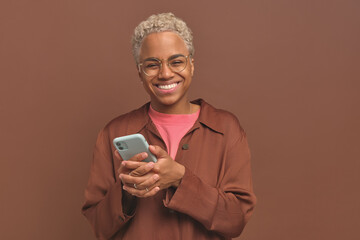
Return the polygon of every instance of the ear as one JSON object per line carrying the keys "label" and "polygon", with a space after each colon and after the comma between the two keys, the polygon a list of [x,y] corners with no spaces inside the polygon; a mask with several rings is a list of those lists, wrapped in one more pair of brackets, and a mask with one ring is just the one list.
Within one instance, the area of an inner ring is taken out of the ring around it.
{"label": "ear", "polygon": [[195,59],[191,58],[191,64],[190,62],[191,66],[191,76],[193,76],[194,72],[194,60]]}
{"label": "ear", "polygon": [[139,65],[136,65],[136,67],[138,74],[139,77],[141,82],[142,82],[141,73],[141,71]]}

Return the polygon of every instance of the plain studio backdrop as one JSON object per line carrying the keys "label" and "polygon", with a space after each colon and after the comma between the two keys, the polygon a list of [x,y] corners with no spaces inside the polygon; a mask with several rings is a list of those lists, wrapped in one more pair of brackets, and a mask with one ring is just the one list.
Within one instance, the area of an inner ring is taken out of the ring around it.
{"label": "plain studio backdrop", "polygon": [[111,119],[143,104],[149,99],[138,78],[130,47],[130,37],[135,26],[151,14],[170,11],[187,22],[194,33],[195,53],[195,74],[190,94],[192,99],[202,97],[216,107],[226,109],[236,114],[247,133],[251,149],[254,187],[258,202],[255,213],[238,240],[280,240],[359,239],[360,217],[360,149],[359,145],[360,101],[360,2],[355,0],[297,0],[189,1],[51,0],[1,0],[0,5],[0,137],[0,184],[0,231],[1,239],[43,239],[60,240],[95,239],[88,223],[80,212],[92,157],[92,151],[98,131]]}

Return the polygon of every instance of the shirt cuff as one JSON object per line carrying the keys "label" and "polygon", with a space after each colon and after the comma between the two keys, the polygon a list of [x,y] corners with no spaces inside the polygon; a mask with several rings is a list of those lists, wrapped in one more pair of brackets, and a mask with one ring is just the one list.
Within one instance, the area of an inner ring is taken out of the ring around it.
{"label": "shirt cuff", "polygon": [[125,223],[126,222],[134,216],[136,211],[136,204],[135,202],[135,207],[131,214],[129,215],[124,212],[124,209],[131,204],[129,201],[134,201],[138,200],[122,189],[123,185],[120,180],[119,181],[115,183],[115,185],[113,191],[112,190],[113,196],[112,195],[113,201],[111,202],[115,205],[113,209],[116,209],[115,213],[117,217],[121,223]]}
{"label": "shirt cuff", "polygon": [[[179,185],[176,189],[174,188],[168,188],[166,191],[165,199],[163,201],[165,207],[170,208],[176,211],[180,211],[181,212],[187,208],[183,205],[187,205],[192,203],[192,199],[197,198],[199,191],[198,193],[199,183],[197,182],[201,181],[186,167],[185,168],[185,172],[183,177]],[[196,202],[195,200],[194,203]]]}

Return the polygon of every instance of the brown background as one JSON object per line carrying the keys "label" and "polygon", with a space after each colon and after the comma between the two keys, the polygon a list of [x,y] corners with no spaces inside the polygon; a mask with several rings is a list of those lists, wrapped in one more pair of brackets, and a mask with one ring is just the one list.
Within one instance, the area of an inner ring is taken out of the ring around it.
{"label": "brown background", "polygon": [[171,11],[188,22],[194,33],[196,71],[191,92],[192,98],[202,97],[214,105],[229,110],[237,115],[248,134],[252,152],[254,187],[259,200],[256,211],[240,239],[271,240],[360,239],[359,169],[360,73],[360,2],[355,0],[323,1],[319,0],[225,1],[170,1],[70,0],[66,1],[32,0],[0,0],[0,75],[1,79],[0,98],[1,170],[0,239],[94,239],[89,225],[80,213],[94,143],[98,131],[112,118],[142,105],[148,99],[138,79],[130,49],[130,36],[135,26],[152,13]]}

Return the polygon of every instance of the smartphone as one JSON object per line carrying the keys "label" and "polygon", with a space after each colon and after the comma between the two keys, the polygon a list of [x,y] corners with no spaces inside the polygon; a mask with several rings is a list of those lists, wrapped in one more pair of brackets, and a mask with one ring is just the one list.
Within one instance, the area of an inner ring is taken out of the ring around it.
{"label": "smartphone", "polygon": [[149,145],[143,135],[138,133],[139,134],[135,134],[114,138],[113,143],[115,147],[118,151],[121,156],[124,160],[127,160],[139,153],[145,152],[149,155],[148,156],[145,160],[142,161],[149,162],[157,162],[157,160],[155,156],[149,151]]}

